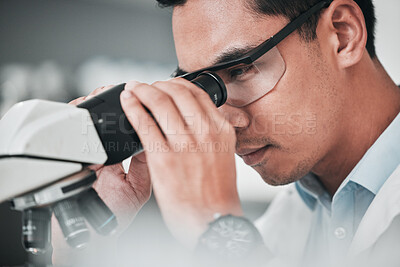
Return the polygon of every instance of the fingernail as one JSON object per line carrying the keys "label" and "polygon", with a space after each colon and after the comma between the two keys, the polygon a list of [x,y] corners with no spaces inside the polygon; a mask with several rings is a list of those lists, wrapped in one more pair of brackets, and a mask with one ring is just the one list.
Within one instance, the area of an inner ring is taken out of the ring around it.
{"label": "fingernail", "polygon": [[131,91],[127,90],[123,90],[121,94],[121,97],[125,99],[131,98],[133,95]]}
{"label": "fingernail", "polygon": [[90,95],[86,97],[85,100],[88,100],[94,97],[94,95]]}

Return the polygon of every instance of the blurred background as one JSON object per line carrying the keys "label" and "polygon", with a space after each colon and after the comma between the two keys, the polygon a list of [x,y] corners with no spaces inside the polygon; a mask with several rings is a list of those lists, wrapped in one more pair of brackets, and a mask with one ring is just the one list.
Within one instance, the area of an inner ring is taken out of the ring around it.
{"label": "blurred background", "polygon": [[[154,0],[0,0],[0,117],[16,102],[34,98],[38,98],[66,102],[80,96],[86,95],[99,86],[120,83],[130,80],[139,80],[145,82],[167,79],[174,70],[177,64],[171,30],[171,10],[158,8]],[[378,20],[376,44],[378,57],[396,83],[400,85],[400,35],[398,31],[400,24],[400,2],[396,0],[381,0],[375,2]],[[128,247],[121,248],[121,253],[127,257],[134,255],[137,263],[142,261],[142,266],[148,265],[149,255],[140,252],[153,248],[156,243],[164,238],[170,238],[163,224],[154,198],[140,213],[124,238]],[[265,185],[255,172],[237,159],[239,193],[247,216],[254,219],[264,212],[273,196],[281,189]],[[23,265],[28,259],[22,247],[20,239],[21,218],[19,213],[10,211],[7,202],[0,205],[0,266]],[[50,253],[41,257],[32,258],[28,260],[44,263],[49,262]],[[139,252],[131,255],[132,251]]]}

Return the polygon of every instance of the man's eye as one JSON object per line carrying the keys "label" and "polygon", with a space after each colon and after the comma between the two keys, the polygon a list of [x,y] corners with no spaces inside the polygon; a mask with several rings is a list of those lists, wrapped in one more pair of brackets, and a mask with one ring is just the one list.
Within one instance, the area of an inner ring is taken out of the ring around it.
{"label": "man's eye", "polygon": [[251,70],[255,66],[251,65],[245,65],[247,66],[243,66],[233,69],[232,68],[229,72],[230,78],[234,80],[236,79],[240,79],[242,77]]}

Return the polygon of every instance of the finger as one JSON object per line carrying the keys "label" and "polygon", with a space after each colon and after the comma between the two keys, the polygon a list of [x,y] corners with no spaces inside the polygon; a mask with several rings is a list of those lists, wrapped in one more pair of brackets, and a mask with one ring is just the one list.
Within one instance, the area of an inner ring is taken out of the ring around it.
{"label": "finger", "polygon": [[181,143],[183,141],[187,142],[189,132],[181,115],[175,104],[169,96],[169,95],[154,87],[147,84],[139,83],[128,83],[126,89],[132,91],[140,102],[147,108],[148,108],[157,122],[166,137],[168,142],[174,146]]}
{"label": "finger", "polygon": [[72,105],[76,105],[75,106],[80,104],[80,103],[84,102],[86,97],[85,96],[81,96],[83,97],[80,97],[69,102],[68,104]]}
{"label": "finger", "polygon": [[93,91],[87,96],[83,96],[73,100],[68,103],[68,104],[75,105],[75,106],[80,104],[89,99],[115,86],[113,85],[107,85],[109,86],[104,86],[97,88]]}
{"label": "finger", "polygon": [[204,110],[207,111],[213,110],[217,110],[217,108],[206,91],[205,91],[191,82],[183,78],[174,78],[169,80],[169,81],[173,83],[182,85],[189,89],[199,102]]}
{"label": "finger", "polygon": [[96,170],[96,175],[98,179],[95,182],[93,187],[98,191],[99,195],[102,197],[104,196],[105,192],[107,192],[112,188],[108,188],[110,184],[115,184],[119,182],[121,182],[125,180],[125,172],[121,163],[120,163],[108,166],[104,166]]}
{"label": "finger", "polygon": [[185,123],[192,133],[201,134],[205,130],[204,127],[207,124],[205,120],[207,117],[204,110],[199,102],[195,97],[192,92],[192,91],[187,88],[187,83],[185,87],[185,85],[174,83],[166,81],[161,81],[151,84],[155,87],[169,95],[169,96],[173,101],[181,114]]}
{"label": "finger", "polygon": [[86,100],[87,100],[105,91],[114,87],[116,85],[107,85],[109,86],[104,86],[96,88],[96,89],[89,94],[86,98]]}
{"label": "finger", "polygon": [[144,149],[148,153],[154,153],[168,150],[169,148],[167,141],[163,135],[161,131],[153,119],[148,112],[147,112],[133,92],[129,90],[124,90],[121,94],[120,99],[123,110],[128,120],[137,133],[140,139]]}
{"label": "finger", "polygon": [[134,207],[137,212],[144,203],[143,197],[140,195],[140,200],[136,191],[130,184],[126,177],[125,172],[121,163],[113,165],[105,166],[96,172],[98,178],[93,186],[100,197],[117,217],[118,221],[121,225],[125,225],[132,220],[132,207]]}
{"label": "finger", "polygon": [[211,99],[207,92],[190,82],[183,78],[176,78],[169,80],[173,83],[174,83],[186,86],[192,93],[206,112],[206,114],[210,115],[211,114],[218,120],[224,119],[224,117],[219,113],[217,108]]}
{"label": "finger", "polygon": [[188,81],[183,78],[176,78],[169,80],[172,84],[173,83],[186,86],[192,93],[206,112],[204,113],[207,117],[210,125],[212,129],[206,129],[207,131],[211,130],[217,133],[223,130],[228,130],[232,128],[230,124],[223,115],[219,111],[215,105],[212,101],[210,97],[206,92],[189,81]]}

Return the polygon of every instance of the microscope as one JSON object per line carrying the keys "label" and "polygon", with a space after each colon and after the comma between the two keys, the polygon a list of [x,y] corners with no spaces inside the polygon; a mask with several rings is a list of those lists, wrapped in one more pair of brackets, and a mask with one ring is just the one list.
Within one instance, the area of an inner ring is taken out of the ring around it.
{"label": "microscope", "polygon": [[[86,246],[91,238],[87,223],[100,235],[111,235],[117,226],[117,219],[92,187],[96,179],[96,173],[89,168],[92,165],[110,165],[118,163],[131,156],[143,152],[139,138],[127,119],[120,104],[120,93],[124,90],[125,84],[120,84],[76,106],[43,100],[31,100],[15,104],[0,121],[0,202],[10,201],[12,209],[22,212],[22,240],[24,248],[29,252],[35,254],[44,253],[51,245],[51,217],[53,212],[60,225],[65,239],[72,248],[81,248]],[[217,107],[223,105],[228,97],[223,80],[217,74],[210,72],[203,72],[190,81],[208,93],[211,99]]]}

